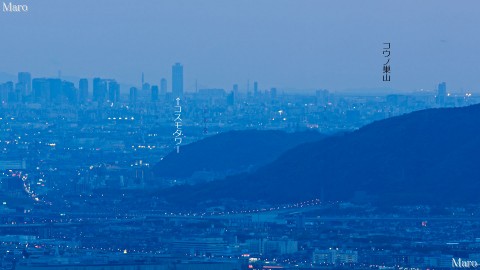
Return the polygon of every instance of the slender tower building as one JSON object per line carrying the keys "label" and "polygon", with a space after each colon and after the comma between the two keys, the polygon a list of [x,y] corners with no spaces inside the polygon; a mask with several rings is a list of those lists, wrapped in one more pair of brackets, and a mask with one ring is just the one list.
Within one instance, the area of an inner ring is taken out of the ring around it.
{"label": "slender tower building", "polygon": [[172,93],[174,97],[174,98],[183,96],[183,66],[179,63],[175,63],[172,67]]}

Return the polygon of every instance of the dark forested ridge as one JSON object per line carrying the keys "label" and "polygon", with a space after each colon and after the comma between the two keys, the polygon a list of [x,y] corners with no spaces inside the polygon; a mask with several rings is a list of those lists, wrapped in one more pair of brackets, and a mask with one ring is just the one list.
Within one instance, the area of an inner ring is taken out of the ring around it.
{"label": "dark forested ridge", "polygon": [[198,201],[225,198],[231,198],[245,200],[262,200],[281,203],[322,197],[326,200],[368,200],[385,203],[431,203],[480,202],[480,182],[480,104],[468,107],[424,110],[372,123],[356,131],[342,135],[334,136],[315,142],[300,145],[284,153],[276,160],[253,173],[233,176],[224,181],[219,181],[193,187],[177,188],[167,197],[172,200],[187,196]]}
{"label": "dark forested ridge", "polygon": [[306,132],[288,133],[281,131],[270,131],[247,130],[243,131],[232,131],[218,134],[182,147],[180,153],[173,152],[168,155],[159,162],[154,169],[156,177],[190,177],[196,172],[204,171],[213,172],[239,172],[251,170],[267,164],[273,161],[277,158],[284,152],[302,143],[320,140],[326,136],[316,132]]}

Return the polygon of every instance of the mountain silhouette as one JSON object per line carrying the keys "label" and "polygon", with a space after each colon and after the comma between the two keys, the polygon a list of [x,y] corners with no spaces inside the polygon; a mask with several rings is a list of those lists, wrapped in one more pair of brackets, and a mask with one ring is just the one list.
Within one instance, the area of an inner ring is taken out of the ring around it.
{"label": "mountain silhouette", "polygon": [[197,201],[219,199],[259,200],[277,203],[296,202],[316,198],[332,201],[340,200],[344,201],[365,200],[369,202],[402,204],[435,203],[469,203],[480,202],[480,105],[474,105],[469,107],[455,108],[429,109],[375,122],[350,133],[329,137],[319,141],[300,145],[286,152],[273,162],[252,173],[229,177],[223,181],[215,181],[204,185],[192,186],[174,189],[166,198],[176,201],[179,196],[193,199]]}
{"label": "mountain silhouette", "polygon": [[188,178],[199,172],[208,172],[218,175],[227,175],[246,171],[250,171],[275,160],[285,151],[303,143],[319,140],[326,136],[316,132],[306,132],[288,133],[281,131],[270,131],[246,130],[244,131],[232,131],[218,134],[185,146],[182,146],[180,152],[172,152],[162,159],[154,168],[154,174],[159,178]]}

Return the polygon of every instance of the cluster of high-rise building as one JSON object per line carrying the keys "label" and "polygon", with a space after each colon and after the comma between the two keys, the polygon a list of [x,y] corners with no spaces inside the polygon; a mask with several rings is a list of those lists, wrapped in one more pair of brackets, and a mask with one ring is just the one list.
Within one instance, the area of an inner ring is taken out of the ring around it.
{"label": "cluster of high-rise building", "polygon": [[[0,84],[0,99],[1,103],[38,103],[61,104],[79,104],[86,103],[90,101],[99,103],[112,102],[120,102],[123,96],[121,92],[121,85],[114,79],[108,79],[96,77],[90,81],[86,78],[81,78],[76,86],[75,83],[57,78],[33,78],[29,72],[19,72],[17,83],[10,81]],[[167,81],[164,77],[160,80],[159,85],[151,85],[145,82],[142,73],[142,80],[141,87],[130,87],[128,94],[128,100],[122,100],[125,102],[134,103],[140,100],[158,101],[160,96],[165,97],[167,94]],[[172,84],[171,95],[177,97],[183,96],[184,89],[183,84],[183,66],[179,63],[175,63],[172,67]]]}

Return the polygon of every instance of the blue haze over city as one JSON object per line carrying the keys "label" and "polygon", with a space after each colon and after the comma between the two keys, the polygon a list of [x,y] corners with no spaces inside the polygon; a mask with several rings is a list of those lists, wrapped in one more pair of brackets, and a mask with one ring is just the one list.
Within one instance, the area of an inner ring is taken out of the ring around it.
{"label": "blue haze over city", "polygon": [[0,2],[0,180],[0,270],[163,270],[323,269],[451,269],[480,267],[480,157],[480,70],[478,1],[312,1],[308,0],[214,1],[17,0]]}

